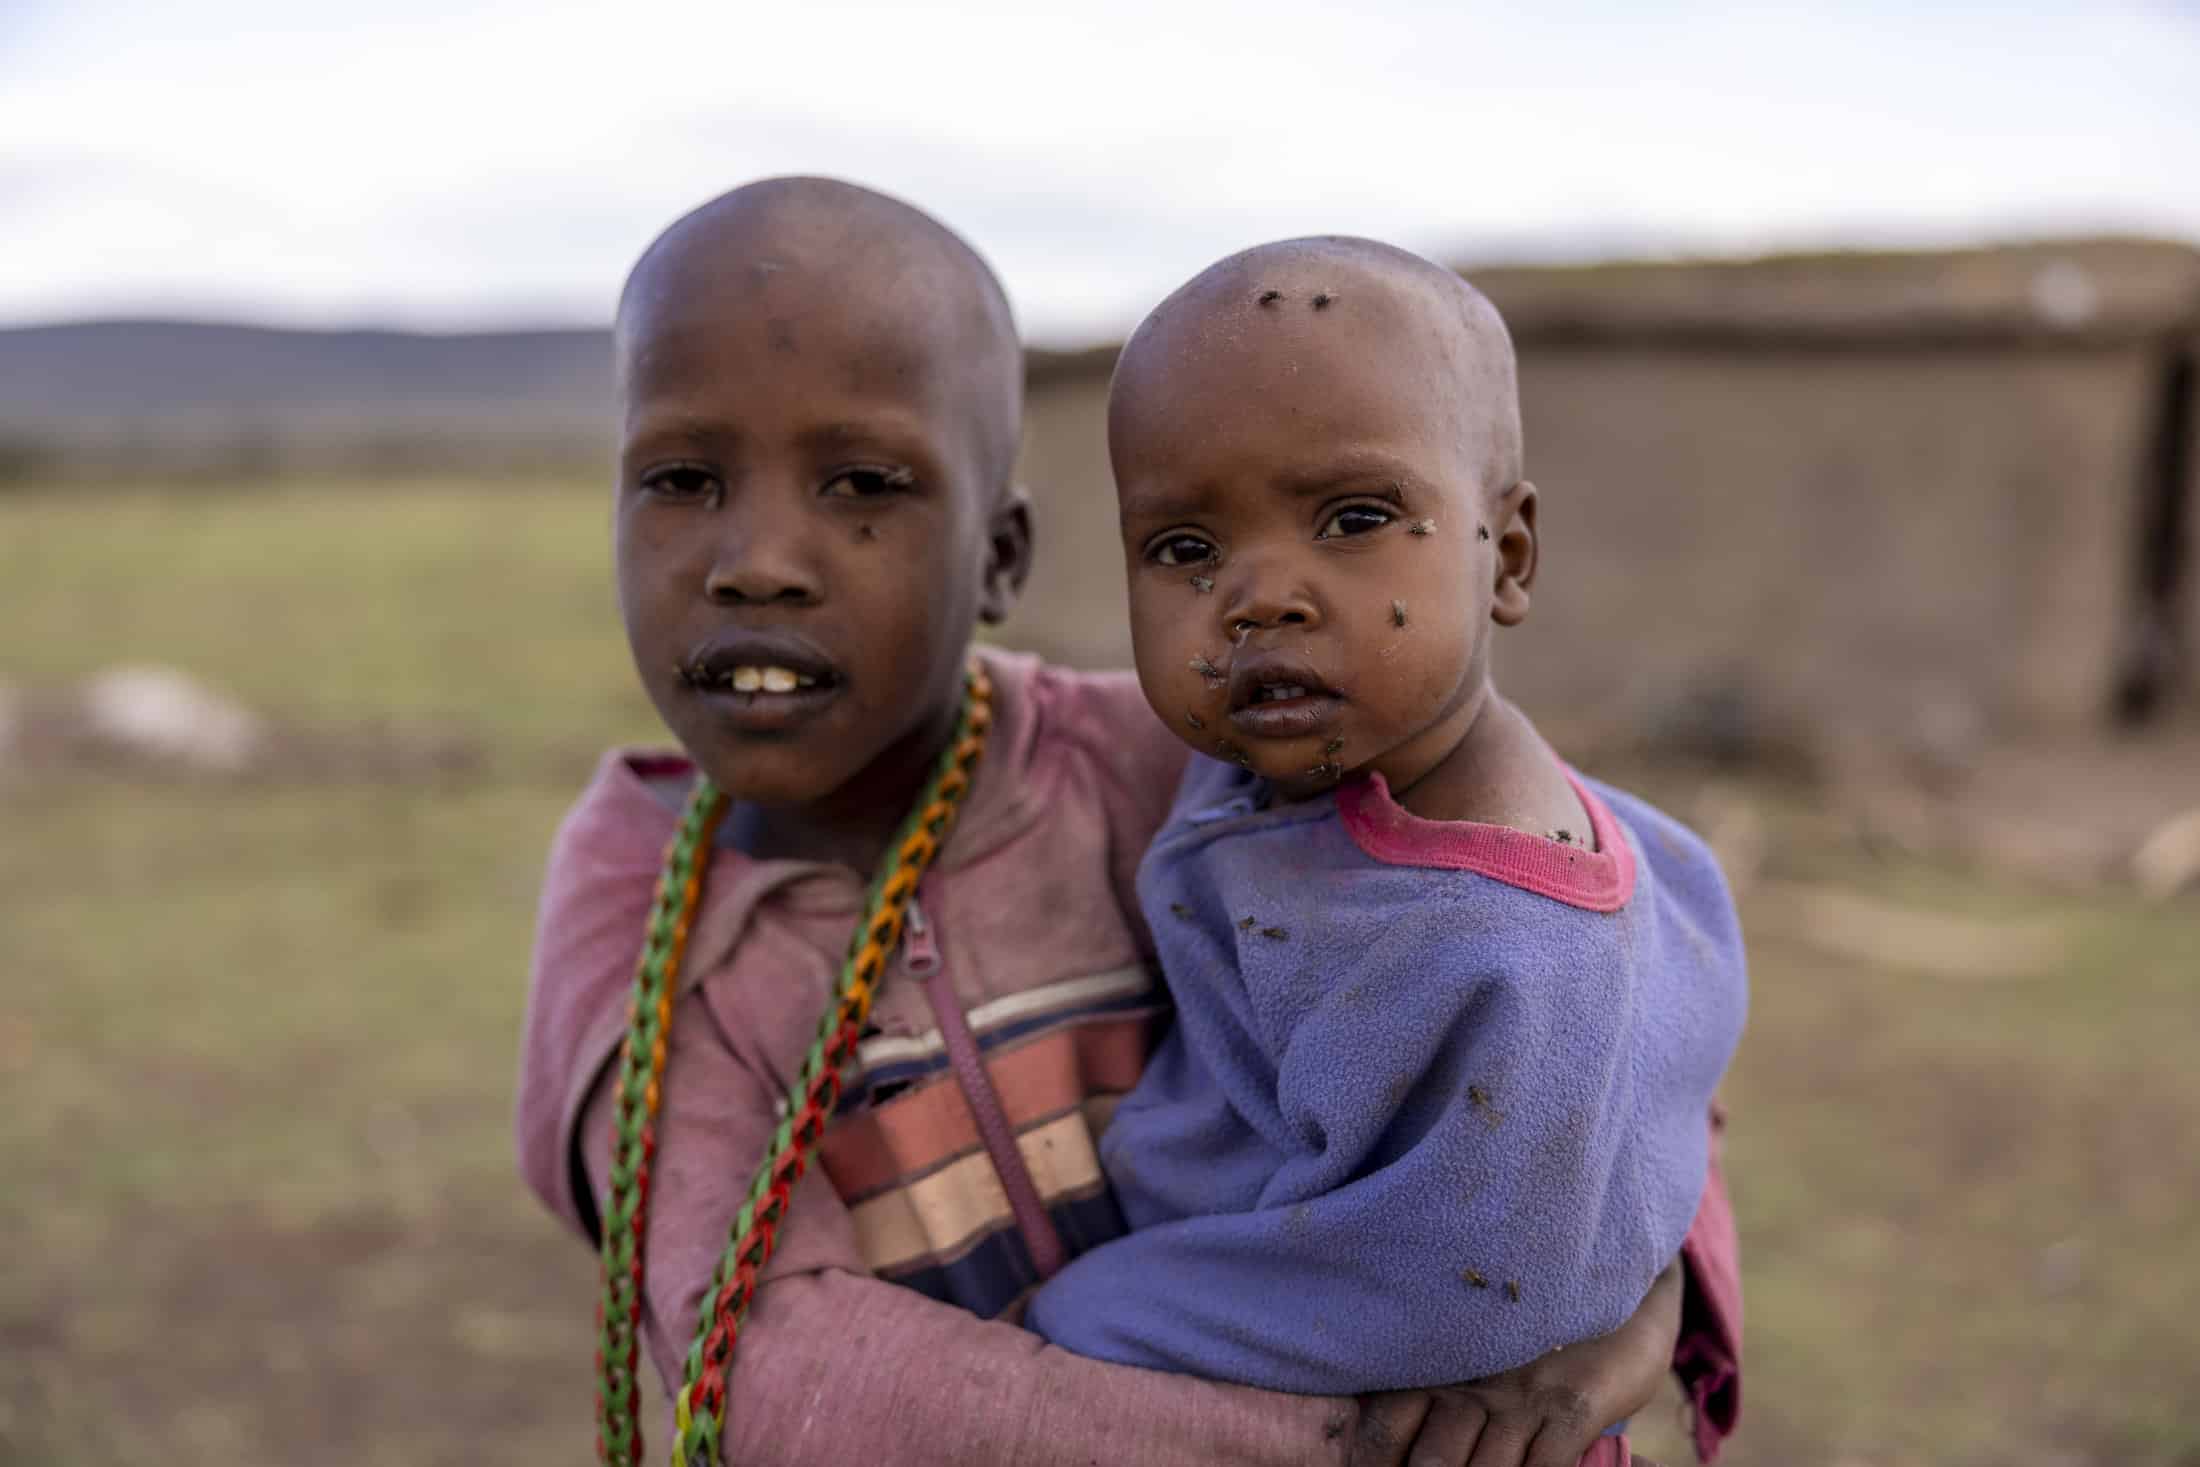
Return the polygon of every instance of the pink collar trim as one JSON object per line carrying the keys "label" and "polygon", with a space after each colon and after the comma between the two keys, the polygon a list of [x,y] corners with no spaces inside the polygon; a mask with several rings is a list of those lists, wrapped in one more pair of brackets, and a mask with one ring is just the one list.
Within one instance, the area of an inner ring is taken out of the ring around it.
{"label": "pink collar trim", "polygon": [[1387,864],[1471,871],[1591,912],[1615,912],[1625,905],[1635,890],[1636,860],[1622,828],[1606,805],[1569,768],[1561,768],[1589,814],[1596,848],[1563,843],[1504,826],[1477,822],[1428,820],[1410,813],[1395,801],[1380,771],[1338,790],[1337,800],[1344,827],[1366,856]]}

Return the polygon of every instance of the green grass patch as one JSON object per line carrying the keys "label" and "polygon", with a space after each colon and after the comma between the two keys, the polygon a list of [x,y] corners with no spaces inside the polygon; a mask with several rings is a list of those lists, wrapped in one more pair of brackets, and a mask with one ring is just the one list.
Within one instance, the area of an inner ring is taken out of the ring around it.
{"label": "green grass patch", "polygon": [[609,492],[600,486],[547,480],[473,489],[451,483],[331,484],[285,488],[96,491],[79,487],[0,500],[0,613],[7,680],[47,686],[124,662],[172,664],[266,712],[309,721],[392,720],[477,732],[511,755],[648,733],[655,720],[635,685],[617,616],[609,566]]}

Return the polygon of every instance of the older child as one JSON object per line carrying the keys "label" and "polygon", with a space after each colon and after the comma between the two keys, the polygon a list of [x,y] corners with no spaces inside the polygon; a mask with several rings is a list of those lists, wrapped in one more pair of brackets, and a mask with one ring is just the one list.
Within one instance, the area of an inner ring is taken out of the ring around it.
{"label": "older child", "polygon": [[1346,1393],[1488,1375],[1613,1328],[1631,1315],[1691,1230],[1708,1165],[1703,1115],[1740,1034],[1747,992],[1738,924],[1715,862],[1701,842],[1645,804],[1568,771],[1491,682],[1492,629],[1522,620],[1538,560],[1535,489],[1523,479],[1512,350],[1496,311],[1453,273],[1372,241],[1315,238],[1257,248],[1214,265],[1156,308],[1125,349],[1110,396],[1110,447],[1119,490],[1138,673],[1152,709],[1201,752],[1141,870],[1140,889],[1180,1019],[1107,1135],[1102,1155],[1133,1232],[1072,1262],[1031,1304],[1031,1327],[1080,1354],[1290,1391]]}
{"label": "older child", "polygon": [[[559,833],[546,882],[520,1076],[519,1143],[524,1175],[554,1212],[593,1237],[641,1220],[639,1335],[670,1391],[696,1372],[685,1360],[753,1171],[773,1145],[867,897],[864,883],[966,716],[965,652],[975,623],[1004,613],[1028,567],[1027,509],[1010,481],[1020,413],[1020,352],[999,285],[963,241],[908,206],[844,184],[792,178],[741,188],[673,224],[637,265],[620,304],[617,338],[624,415],[614,529],[620,600],[638,672],[684,753],[609,756]],[[724,1454],[729,1461],[982,1464],[1343,1462],[1360,1445],[1386,1461],[1474,1430],[1485,1405],[1569,1393],[1602,1422],[1626,1411],[1673,1347],[1672,1301],[1652,1301],[1610,1340],[1464,1392],[1372,1402],[1281,1396],[1079,1359],[993,1318],[1063,1259],[1122,1231],[1093,1149],[1114,1099],[1136,1083],[1166,1000],[1153,984],[1130,880],[1184,758],[1125,677],[1073,675],[1014,655],[984,655],[992,727],[955,825],[907,911],[903,941],[855,1047],[815,1174],[794,1185],[730,1368]],[[676,951],[654,1130],[634,1167],[619,1050],[660,860],[700,774],[731,798]],[[1706,1383],[1731,1378],[1731,1236],[1716,1183],[1706,1195],[1708,1246],[1689,1278],[1692,1329],[1680,1355]],[[633,1340],[607,1320],[613,1373]]]}

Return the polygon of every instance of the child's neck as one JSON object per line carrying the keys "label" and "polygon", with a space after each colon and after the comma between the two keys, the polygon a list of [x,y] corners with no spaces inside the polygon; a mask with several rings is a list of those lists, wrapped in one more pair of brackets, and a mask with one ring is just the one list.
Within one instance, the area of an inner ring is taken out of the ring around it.
{"label": "child's neck", "polygon": [[1392,793],[1402,807],[1424,819],[1475,822],[1502,825],[1549,837],[1558,831],[1586,832],[1589,819],[1554,753],[1524,714],[1489,687],[1466,730],[1452,749],[1421,777]]}
{"label": "child's neck", "polygon": [[909,814],[953,734],[960,715],[959,705],[952,703],[885,750],[857,774],[819,800],[789,805],[737,804],[729,814],[733,842],[750,857],[834,863],[846,866],[867,880]]}

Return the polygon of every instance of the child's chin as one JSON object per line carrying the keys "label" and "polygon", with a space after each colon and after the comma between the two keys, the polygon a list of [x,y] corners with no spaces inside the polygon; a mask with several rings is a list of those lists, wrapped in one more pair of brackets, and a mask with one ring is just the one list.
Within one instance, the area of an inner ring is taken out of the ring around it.
{"label": "child's chin", "polygon": [[1339,766],[1319,766],[1319,772],[1305,766],[1291,773],[1267,776],[1281,797],[1293,801],[1308,799],[1331,792],[1344,782],[1345,774]]}
{"label": "child's chin", "polygon": [[1231,752],[1218,753],[1217,757],[1237,763],[1270,783],[1289,798],[1302,798],[1334,788],[1343,776],[1343,768],[1324,753],[1324,739],[1310,739],[1281,744],[1248,744],[1240,741],[1235,747],[1242,756],[1234,758]]}
{"label": "child's chin", "polygon": [[690,751],[701,769],[725,795],[738,803],[773,806],[805,805],[822,800],[840,787],[853,773],[821,758],[814,744],[806,748],[800,743],[755,745],[745,740],[743,747],[728,753]]}

